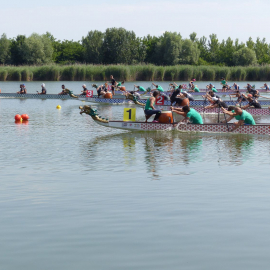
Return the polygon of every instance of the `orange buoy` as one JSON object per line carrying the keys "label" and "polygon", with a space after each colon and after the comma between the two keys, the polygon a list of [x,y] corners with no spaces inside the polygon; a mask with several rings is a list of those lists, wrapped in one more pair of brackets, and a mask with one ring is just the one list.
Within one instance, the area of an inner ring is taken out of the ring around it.
{"label": "orange buoy", "polygon": [[172,111],[162,111],[160,116],[159,119],[159,123],[173,123],[173,116]]}
{"label": "orange buoy", "polygon": [[112,99],[112,93],[111,92],[107,92],[104,96],[104,98],[111,99]]}
{"label": "orange buoy", "polygon": [[189,107],[189,100],[190,99],[187,98],[183,99],[183,100],[180,106],[184,106],[188,105]]}
{"label": "orange buoy", "polygon": [[21,116],[22,120],[27,121],[29,120],[29,116],[26,114],[22,114]]}
{"label": "orange buoy", "polygon": [[21,121],[22,117],[20,116],[22,115],[16,114],[14,118],[16,122],[17,121]]}

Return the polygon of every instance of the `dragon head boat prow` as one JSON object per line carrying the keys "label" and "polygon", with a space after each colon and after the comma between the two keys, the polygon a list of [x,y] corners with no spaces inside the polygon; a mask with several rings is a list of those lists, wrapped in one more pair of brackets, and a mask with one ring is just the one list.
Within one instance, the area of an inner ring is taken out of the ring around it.
{"label": "dragon head boat prow", "polygon": [[78,96],[77,96],[72,93],[74,92],[68,89],[64,89],[64,92],[67,93],[70,97],[74,98],[78,98]]}
{"label": "dragon head boat prow", "polygon": [[143,107],[145,106],[145,104],[138,101],[138,97],[131,93],[127,93],[126,95],[126,99],[132,100],[135,104]]}
{"label": "dragon head boat prow", "polygon": [[81,110],[80,113],[81,114],[85,113],[86,114],[87,114],[91,116],[93,120],[103,123],[109,123],[109,120],[101,117],[98,115],[97,110],[92,108],[90,105],[83,105],[85,106],[80,106],[79,109]]}

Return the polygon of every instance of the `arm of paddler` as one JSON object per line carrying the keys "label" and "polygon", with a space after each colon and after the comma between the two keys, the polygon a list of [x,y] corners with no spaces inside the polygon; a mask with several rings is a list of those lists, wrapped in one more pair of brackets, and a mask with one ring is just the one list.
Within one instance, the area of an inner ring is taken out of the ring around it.
{"label": "arm of paddler", "polygon": [[232,111],[227,111],[225,108],[221,107],[222,111],[226,114],[233,117],[237,114],[230,112]]}
{"label": "arm of paddler", "polygon": [[234,127],[230,130],[232,131],[236,130],[238,128],[243,125],[244,125],[244,120],[239,120],[238,122],[234,123]]}
{"label": "arm of paddler", "polygon": [[230,116],[229,118],[221,122],[221,123],[226,124],[226,123],[231,121],[234,117],[235,116]]}

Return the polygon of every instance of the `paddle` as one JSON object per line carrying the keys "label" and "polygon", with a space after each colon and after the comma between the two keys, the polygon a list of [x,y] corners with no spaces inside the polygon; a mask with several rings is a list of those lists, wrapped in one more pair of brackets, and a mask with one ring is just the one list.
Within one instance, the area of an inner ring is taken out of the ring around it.
{"label": "paddle", "polygon": [[260,97],[268,99],[270,99],[269,97],[261,96]]}
{"label": "paddle", "polygon": [[[226,120],[227,129],[229,133],[229,126],[227,121],[225,112],[223,111],[225,122]],[[219,108],[220,110],[221,106],[219,103]]]}

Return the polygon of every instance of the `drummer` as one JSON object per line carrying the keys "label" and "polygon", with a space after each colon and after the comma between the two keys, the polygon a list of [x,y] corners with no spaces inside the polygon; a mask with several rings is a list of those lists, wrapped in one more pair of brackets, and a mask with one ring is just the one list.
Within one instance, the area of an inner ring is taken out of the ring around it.
{"label": "drummer", "polygon": [[148,98],[144,110],[146,119],[145,123],[152,115],[155,115],[153,122],[158,122],[158,120],[161,114],[161,110],[156,110],[154,106],[156,102],[156,100],[160,94],[158,91],[154,91],[152,96]]}
{"label": "drummer", "polygon": [[188,121],[193,124],[203,124],[203,121],[201,115],[195,109],[191,108],[187,105],[182,108],[179,108],[171,107],[172,112],[174,112],[180,115],[184,116],[184,119],[180,122],[188,122]]}

